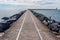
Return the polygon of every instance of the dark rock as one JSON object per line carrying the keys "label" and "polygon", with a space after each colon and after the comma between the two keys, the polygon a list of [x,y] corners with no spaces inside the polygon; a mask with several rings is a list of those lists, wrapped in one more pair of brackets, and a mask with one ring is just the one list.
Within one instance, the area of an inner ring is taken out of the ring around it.
{"label": "dark rock", "polygon": [[56,23],[51,23],[53,24],[49,24],[49,26],[50,30],[54,31],[58,33],[60,29],[60,26],[57,26],[60,24]]}
{"label": "dark rock", "polygon": [[0,23],[0,32],[3,32],[11,26],[7,23]]}
{"label": "dark rock", "polygon": [[17,19],[21,17],[21,14],[16,14],[12,16],[11,15],[10,20],[12,18],[16,18],[16,20],[19,20]]}
{"label": "dark rock", "polygon": [[10,18],[6,17],[1,18],[4,20],[8,20]]}

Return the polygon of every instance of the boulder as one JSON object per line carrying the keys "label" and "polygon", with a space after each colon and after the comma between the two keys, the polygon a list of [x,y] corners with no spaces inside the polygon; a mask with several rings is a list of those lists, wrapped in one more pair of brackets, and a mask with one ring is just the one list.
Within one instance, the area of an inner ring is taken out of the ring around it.
{"label": "boulder", "polygon": [[4,17],[0,19],[6,20],[10,19],[8,17]]}

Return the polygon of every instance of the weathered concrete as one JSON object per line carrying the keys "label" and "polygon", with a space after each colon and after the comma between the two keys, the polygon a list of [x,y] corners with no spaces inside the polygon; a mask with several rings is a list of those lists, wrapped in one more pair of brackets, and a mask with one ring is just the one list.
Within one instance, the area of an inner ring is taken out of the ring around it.
{"label": "weathered concrete", "polygon": [[13,23],[11,27],[12,28],[10,28],[5,32],[5,36],[4,34],[0,39],[1,40],[58,40],[49,30],[49,29],[40,22],[30,11],[26,11],[21,17],[18,21],[17,19],[17,22]]}

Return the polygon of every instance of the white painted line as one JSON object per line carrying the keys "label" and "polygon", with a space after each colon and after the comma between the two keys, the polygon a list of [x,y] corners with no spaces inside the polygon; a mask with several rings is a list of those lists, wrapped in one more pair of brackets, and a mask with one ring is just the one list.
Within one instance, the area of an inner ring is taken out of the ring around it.
{"label": "white painted line", "polygon": [[25,21],[27,13],[26,15],[25,13],[25,16],[23,20],[22,24],[18,33],[16,40],[18,40],[22,29],[23,25]]}
{"label": "white painted line", "polygon": [[32,18],[32,14],[31,17],[35,26],[36,29],[38,33],[41,40],[43,40],[43,39],[40,32],[39,31],[39,30],[33,17]]}

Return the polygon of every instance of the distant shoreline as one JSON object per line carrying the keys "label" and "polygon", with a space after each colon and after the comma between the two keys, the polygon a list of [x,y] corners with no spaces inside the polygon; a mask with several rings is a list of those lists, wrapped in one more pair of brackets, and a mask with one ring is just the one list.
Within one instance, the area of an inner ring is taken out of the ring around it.
{"label": "distant shoreline", "polygon": [[58,9],[28,9],[31,10],[60,10]]}

